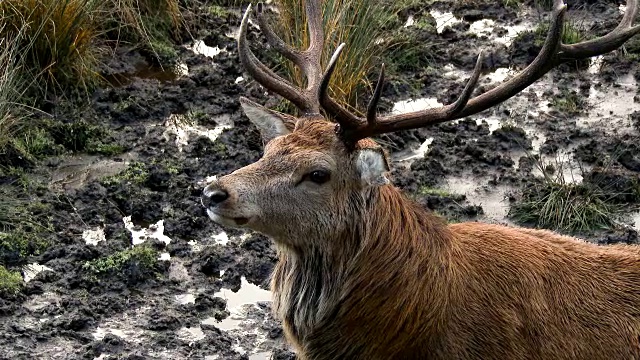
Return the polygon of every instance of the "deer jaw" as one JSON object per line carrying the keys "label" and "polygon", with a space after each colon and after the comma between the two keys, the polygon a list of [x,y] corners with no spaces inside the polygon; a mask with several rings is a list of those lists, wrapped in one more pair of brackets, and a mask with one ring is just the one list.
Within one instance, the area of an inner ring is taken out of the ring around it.
{"label": "deer jaw", "polygon": [[219,178],[204,189],[202,200],[211,219],[224,226],[246,228],[266,234],[278,242],[301,248],[307,245],[322,246],[318,241],[324,242],[335,237],[353,223],[356,210],[367,190],[388,183],[385,173],[389,170],[386,155],[373,140],[361,140],[355,150],[349,150],[336,134],[334,124],[320,117],[299,120],[296,124],[257,104],[243,101],[244,112],[258,128],[267,143],[262,158],[256,162]]}

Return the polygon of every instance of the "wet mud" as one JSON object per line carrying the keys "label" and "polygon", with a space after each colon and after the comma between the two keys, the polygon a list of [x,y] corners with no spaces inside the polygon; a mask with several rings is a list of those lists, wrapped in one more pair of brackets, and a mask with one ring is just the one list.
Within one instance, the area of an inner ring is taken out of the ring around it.
{"label": "wet mud", "polygon": [[[88,103],[77,102],[53,110],[60,116],[106,125],[125,152],[114,156],[67,155],[49,159],[34,172],[45,185],[36,195],[47,207],[53,230],[45,235],[51,245],[40,255],[5,263],[21,271],[26,284],[20,293],[0,297],[0,359],[295,359],[284,339],[281,325],[271,314],[268,282],[277,257],[273,244],[262,235],[220,227],[208,219],[199,198],[208,177],[227,173],[259,159],[262,149],[261,137],[240,110],[238,96],[248,96],[262,103],[275,104],[277,100],[244,75],[237,57],[233,35],[240,21],[240,9],[230,8],[227,17],[193,16],[192,36],[176,47],[180,58],[173,68],[160,68],[145,55],[127,49],[104,67],[103,75],[111,84],[98,90]],[[393,161],[393,182],[421,204],[452,221],[475,220],[511,224],[508,211],[519,190],[541,179],[540,163],[564,163],[560,170],[568,181],[607,183],[619,202],[636,208],[622,215],[620,229],[582,234],[586,239],[600,243],[637,243],[640,226],[640,191],[631,192],[640,185],[640,126],[639,99],[640,63],[617,51],[581,67],[567,65],[551,72],[517,96],[492,109],[466,119],[437,126],[381,136],[378,140],[390,150]],[[429,66],[407,66],[388,77],[382,110],[400,112],[451,103],[461,90],[475,63],[478,48],[486,49],[488,55],[477,92],[491,88],[512,75],[533,59],[539,48],[534,34],[522,35],[523,31],[532,30],[547,13],[531,4],[511,8],[500,2],[480,0],[467,2],[437,1],[431,8],[413,7],[399,15],[404,28],[417,42],[439,44],[424,48]],[[605,32],[622,16],[618,2],[591,1],[570,7],[569,16],[578,16],[595,35]],[[253,43],[262,36],[252,27],[249,36]],[[414,26],[422,18],[434,27]]]}

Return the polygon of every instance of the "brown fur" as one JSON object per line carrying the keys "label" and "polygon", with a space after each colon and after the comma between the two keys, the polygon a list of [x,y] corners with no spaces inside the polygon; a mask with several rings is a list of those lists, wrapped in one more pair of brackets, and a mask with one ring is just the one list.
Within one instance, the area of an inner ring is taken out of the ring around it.
{"label": "brown fur", "polygon": [[[630,246],[599,246],[548,231],[516,228],[478,223],[447,224],[404,196],[391,185],[360,187],[353,172],[351,155],[342,147],[327,122],[311,122],[269,143],[262,160],[219,180],[232,194],[232,201],[224,208],[239,213],[244,206],[242,195],[234,195],[235,188],[252,186],[272,200],[278,194],[285,198],[282,204],[259,202],[264,219],[256,220],[248,226],[271,235],[276,242],[280,258],[273,275],[274,309],[283,321],[286,335],[302,359],[640,359],[640,249]],[[281,173],[293,174],[323,159],[320,153],[327,154],[338,172],[329,184],[305,188],[307,196],[302,198]],[[360,142],[360,148],[378,147],[370,140]],[[271,177],[278,186],[264,182]]]}

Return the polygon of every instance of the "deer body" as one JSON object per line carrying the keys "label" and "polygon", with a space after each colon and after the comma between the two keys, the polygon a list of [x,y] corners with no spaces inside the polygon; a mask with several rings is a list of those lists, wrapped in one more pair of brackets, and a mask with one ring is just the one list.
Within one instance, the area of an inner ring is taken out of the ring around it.
{"label": "deer body", "polygon": [[[491,90],[471,99],[483,63],[480,56],[470,80],[456,102],[440,108],[378,118],[376,108],[385,74],[382,70],[365,118],[354,116],[328,96],[328,83],[343,45],[339,46],[323,74],[320,68],[323,36],[320,0],[305,0],[311,45],[304,51],[291,48],[273,33],[258,6],[259,24],[270,45],[301,68],[307,76],[307,87],[299,90],[259,62],[246,43],[249,6],[240,26],[238,45],[240,61],[258,82],[291,101],[304,113],[300,119],[273,111],[241,97],[240,101],[245,114],[259,130],[266,145],[262,159],[214,181],[204,189],[202,201],[210,218],[221,225],[251,229],[272,237],[280,256],[272,278],[274,309],[299,357],[305,360],[354,359],[380,360],[387,359],[640,359],[640,248],[631,246],[599,246],[548,231],[475,223],[449,225],[400,193],[388,180],[389,163],[385,151],[369,137],[387,132],[411,129],[460,118],[482,111],[513,96],[560,63],[610,52],[640,31],[633,23],[638,10],[638,0],[629,0],[621,24],[603,37],[572,45],[561,44],[560,39],[566,8],[561,0],[555,0],[551,25],[541,52],[524,71]],[[319,113],[322,108],[337,125]]]}
{"label": "deer body", "polygon": [[[362,215],[352,223],[354,231],[341,234],[332,240],[337,245],[335,258],[315,253],[282,251],[272,282],[276,310],[282,319],[289,339],[295,344],[302,359],[640,359],[640,249],[630,246],[614,246],[602,247],[548,232],[477,223],[465,223],[446,226],[443,222],[404,197],[390,184],[370,193],[369,205],[359,209]],[[387,216],[392,208],[397,217]]]}

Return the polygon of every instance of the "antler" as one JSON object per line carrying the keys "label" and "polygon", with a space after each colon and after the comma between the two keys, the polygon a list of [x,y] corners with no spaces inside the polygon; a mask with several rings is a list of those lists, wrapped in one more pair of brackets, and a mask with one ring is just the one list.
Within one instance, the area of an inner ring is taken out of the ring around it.
{"label": "antler", "polygon": [[323,50],[324,36],[322,21],[322,13],[320,2],[315,0],[306,0],[307,19],[310,38],[310,45],[306,51],[297,50],[288,45],[274,33],[264,15],[263,4],[258,2],[257,9],[257,14],[259,25],[269,44],[277,51],[296,65],[301,68],[307,80],[307,89],[301,89],[279,76],[258,60],[249,48],[246,37],[249,13],[251,12],[251,5],[248,6],[241,23],[238,41],[239,58],[243,66],[253,78],[268,89],[280,95],[290,101],[306,115],[319,114],[320,108],[318,93],[322,75],[321,58]]}
{"label": "antler", "polygon": [[629,39],[640,32],[640,25],[632,26],[638,10],[637,0],[628,0],[625,14],[619,25],[605,36],[571,45],[562,44],[561,39],[566,7],[562,0],[554,0],[552,19],[543,47],[532,63],[514,77],[495,88],[473,98],[470,98],[479,77],[482,65],[482,53],[480,53],[474,70],[463,91],[454,103],[446,106],[408,113],[381,117],[376,117],[376,108],[379,101],[384,79],[384,64],[381,70],[379,79],[369,105],[366,119],[354,115],[329,97],[327,92],[329,81],[344,44],[338,47],[329,63],[319,89],[320,102],[325,111],[339,123],[339,133],[348,144],[354,144],[360,139],[385,133],[418,128],[454,120],[478,113],[509,99],[533,83],[556,66],[568,61],[583,59],[613,51]]}

